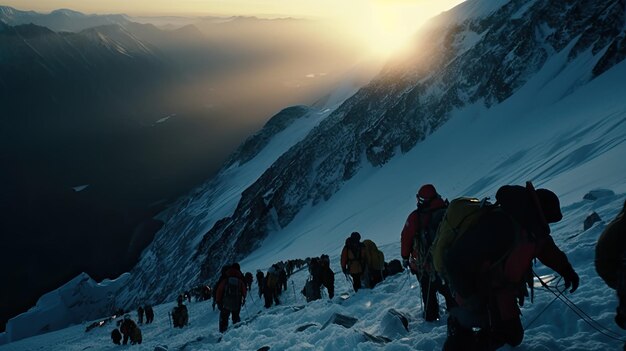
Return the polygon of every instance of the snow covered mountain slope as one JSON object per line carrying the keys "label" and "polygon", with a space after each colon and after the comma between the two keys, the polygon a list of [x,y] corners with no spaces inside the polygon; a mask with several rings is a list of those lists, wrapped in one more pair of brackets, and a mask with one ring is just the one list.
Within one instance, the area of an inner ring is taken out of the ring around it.
{"label": "snow covered mountain slope", "polygon": [[[385,248],[387,260],[399,256],[399,233],[409,212],[414,208],[415,191],[423,183],[433,183],[448,199],[464,195],[493,197],[499,186],[532,180],[536,186],[550,188],[561,197],[565,220],[553,227],[555,241],[570,257],[583,282],[573,298],[607,326],[611,321],[611,294],[595,274],[592,264],[593,246],[603,224],[581,233],[583,216],[595,209],[607,223],[622,205],[626,189],[626,86],[626,64],[623,60],[624,2],[550,1],[511,1],[468,1],[434,20],[410,59],[390,63],[382,74],[323,120],[307,113],[265,143],[262,151],[245,163],[233,162],[216,178],[161,216],[167,223],[144,254],[120,296],[131,307],[140,300],[165,301],[192,284],[213,279],[224,263],[239,259],[244,270],[262,269],[279,260],[330,253],[335,263],[346,236],[355,229]],[[219,348],[241,343],[251,350],[263,346],[260,341],[271,340],[276,349],[371,349],[379,347],[361,342],[352,329],[306,334],[300,342],[282,332],[291,312],[285,309],[274,318],[271,310],[224,337],[228,343],[215,346],[207,339],[196,339],[205,329],[195,329],[186,334],[187,349]],[[547,311],[528,331],[525,343],[532,349],[604,350],[616,347],[560,308]],[[349,313],[365,317],[358,328],[375,331],[384,311],[377,308],[391,304],[419,317],[418,293],[399,281],[358,295]],[[413,331],[404,337],[395,336],[389,349],[437,349],[445,336],[445,325],[424,326],[414,317]],[[307,318],[321,324],[329,311],[343,309],[335,304],[327,308],[298,313],[300,323]],[[594,201],[582,201],[584,193],[603,187],[617,194]],[[530,319],[551,300],[547,293],[523,311]],[[305,133],[283,145],[285,138],[294,136],[296,123],[306,124]],[[369,316],[362,306],[378,309]]]}
{"label": "snow covered mountain slope", "polygon": [[[218,178],[197,191],[195,197],[172,209],[164,219],[168,222],[135,270],[126,293],[132,301],[147,295],[156,300],[171,296],[186,285],[213,279],[224,263],[245,258],[262,267],[272,263],[255,259],[269,250],[277,254],[286,250],[306,257],[310,241],[324,239],[326,251],[338,251],[343,241],[336,238],[356,229],[388,243],[396,239],[416,188],[422,183],[434,182],[446,196],[491,194],[503,183],[519,183],[528,179],[553,188],[569,202],[594,186],[621,186],[624,165],[616,160],[624,154],[624,90],[618,82],[625,75],[619,63],[625,12],[620,1],[606,3],[533,1],[515,1],[469,1],[434,19],[419,37],[413,56],[390,63],[376,79],[345,102],[293,147],[272,150],[272,158],[252,167],[254,176],[235,186],[228,166]],[[610,170],[583,187],[568,177],[580,168],[597,170],[602,166]],[[229,186],[218,185],[227,178]]]}
{"label": "snow covered mountain slope", "polygon": [[[255,282],[241,314],[243,322],[230,327],[222,337],[218,332],[219,312],[211,310],[211,301],[189,303],[190,325],[182,329],[172,328],[168,316],[176,302],[170,301],[155,307],[155,320],[153,324],[142,326],[143,344],[132,346],[133,350],[153,351],[158,346],[171,350],[258,350],[268,346],[270,351],[299,350],[440,350],[446,335],[445,319],[430,324],[423,322],[419,288],[414,276],[404,273],[389,277],[372,290],[364,289],[355,294],[341,274],[335,276],[336,296],[330,301],[325,293],[322,300],[306,303],[299,293],[309,275],[304,270],[294,274],[281,298],[281,305],[264,310]],[[578,291],[567,296],[601,325],[608,328],[607,334],[624,339],[623,332],[612,325],[615,306],[614,292],[604,288],[591,263],[595,241],[610,219],[614,218],[624,199],[624,194],[618,195],[607,193],[596,200],[577,200],[563,208],[564,218],[553,230],[557,242],[568,254],[581,276],[581,285]],[[526,331],[523,345],[514,349],[548,351],[599,351],[620,349],[622,342],[606,337],[581,321],[574,313],[543,288],[536,287],[534,304],[526,303],[522,310],[522,321]],[[110,332],[116,325],[102,317],[61,330],[0,346],[1,351],[61,350],[65,351],[98,350],[113,350],[120,347],[111,343]],[[604,220],[583,232],[581,222],[590,211],[596,211]],[[389,244],[379,246],[387,258],[397,257],[400,247],[398,239]],[[336,313],[356,319],[356,323],[349,328],[330,322]],[[309,242],[310,251],[322,252],[323,240]],[[336,272],[340,272],[338,255],[331,255],[331,268]],[[396,313],[409,319],[406,330]],[[276,258],[273,252],[267,251],[264,260],[270,261]],[[102,326],[85,331],[97,321],[105,321]],[[537,270],[540,275],[551,273],[538,266]],[[298,253],[285,251],[284,257]],[[130,314],[136,320],[135,311]],[[582,178],[589,175],[578,174]]]}
{"label": "snow covered mountain slope", "polygon": [[[357,180],[377,176],[395,185],[405,173],[390,172],[392,165],[407,159],[415,176],[405,184],[404,193],[412,193],[422,180],[447,185],[454,177],[452,195],[466,189],[478,194],[498,187],[482,177],[500,163],[516,175],[510,181],[529,178],[543,183],[565,172],[557,166],[569,163],[566,151],[577,144],[559,144],[546,150],[554,164],[550,172],[522,165],[528,153],[539,150],[523,143],[529,136],[513,137],[496,128],[522,124],[534,124],[542,130],[531,131],[538,136],[549,130],[550,140],[554,137],[549,127],[561,129],[575,124],[576,117],[554,119],[563,101],[601,77],[619,75],[619,70],[610,73],[611,65],[601,62],[618,62],[619,50],[608,50],[613,46],[620,47],[624,25],[624,9],[619,1],[604,3],[534,1],[501,1],[499,7],[488,1],[469,1],[435,19],[421,35],[414,54],[404,61],[390,63],[380,76],[348,100],[300,143],[282,156],[253,184],[244,191],[234,214],[217,223],[205,236],[197,251],[202,263],[201,279],[210,279],[224,262],[242,259],[268,235],[267,244],[282,248],[296,240],[303,249],[311,238],[302,234],[321,235],[331,229],[348,229],[330,221],[322,228],[314,227],[311,211],[319,215],[322,208],[330,208],[347,216],[384,203],[377,196],[387,198],[391,195],[386,187],[367,187]],[[570,133],[598,120],[608,124],[603,127],[615,133],[620,146],[621,113],[614,114],[578,115],[582,120]],[[447,131],[457,127],[468,133],[460,136],[453,133],[440,147],[425,154],[422,149],[435,142],[432,137],[443,125]],[[354,187],[356,192],[374,195],[356,203],[340,201],[352,198],[343,194]],[[505,137],[507,150],[494,155],[497,150],[487,144],[490,139]],[[610,100],[620,110],[621,88],[616,86],[616,101],[600,98],[602,112]],[[450,149],[458,161],[442,163],[440,153]],[[477,153],[466,155],[467,143],[479,141]],[[297,218],[311,223],[305,231],[291,223]],[[435,166],[419,160],[425,155],[435,158]],[[371,222],[381,212],[379,208],[366,218]],[[583,107],[589,110],[595,103],[589,100]],[[344,224],[360,223],[345,219]],[[336,205],[319,205],[331,201]],[[463,178],[455,173],[463,170]],[[358,225],[363,229],[376,227]]]}

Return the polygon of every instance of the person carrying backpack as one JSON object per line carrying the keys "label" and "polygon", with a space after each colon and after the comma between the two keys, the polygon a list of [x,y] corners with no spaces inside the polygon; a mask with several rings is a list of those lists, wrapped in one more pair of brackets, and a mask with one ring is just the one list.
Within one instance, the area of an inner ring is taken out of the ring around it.
{"label": "person carrying backpack", "polygon": [[172,313],[173,325],[174,328],[182,328],[188,324],[188,310],[184,303],[184,297],[182,294],[177,296],[177,306],[173,309]]}
{"label": "person carrying backpack", "polygon": [[153,322],[154,316],[154,312],[152,307],[150,304],[146,304],[144,308],[145,312],[146,322],[146,324],[149,324]]}
{"label": "person carrying backpack", "polygon": [[[597,273],[605,282],[610,287],[616,290],[618,297],[618,306],[616,311],[615,322],[621,329],[626,329],[626,218],[626,201],[621,211],[611,223],[609,223],[599,238],[596,247],[595,265]],[[626,350],[626,344],[623,349]]]}
{"label": "person carrying backpack", "polygon": [[[123,319],[120,326],[120,331],[123,335],[123,339],[122,344],[125,345],[129,342],[128,341],[132,336],[135,331],[138,327],[134,321],[130,318],[130,315],[126,314]],[[131,342],[132,344],[132,339]]]}
{"label": "person carrying backpack", "polygon": [[415,274],[420,284],[422,298],[424,306],[424,317],[427,322],[432,322],[439,319],[439,305],[437,297],[437,292],[444,297],[448,311],[456,305],[448,287],[434,271],[430,249],[435,238],[438,226],[442,219],[447,207],[447,201],[443,200],[432,184],[425,184],[417,191],[417,209],[410,213],[401,232],[401,253],[404,268],[410,268],[411,272]]}
{"label": "person carrying backpack", "polygon": [[279,294],[282,294],[282,291],[286,291],[287,290],[287,286],[288,280],[286,271],[284,267],[284,264],[282,262],[278,265],[279,285]]}
{"label": "person carrying backpack", "polygon": [[258,287],[258,295],[260,299],[263,294],[264,286],[264,282],[265,280],[263,272],[259,269],[257,269],[256,276],[257,283]]}
{"label": "person carrying backpack", "polygon": [[353,232],[346,240],[341,255],[341,267],[344,274],[351,277],[354,290],[356,292],[362,287],[361,278],[363,271],[364,262],[363,261],[363,252],[364,246],[360,241],[362,236],[357,232]]}
{"label": "person carrying backpack", "polygon": [[120,331],[116,328],[112,330],[111,334],[111,338],[114,344],[119,345],[121,345],[122,333],[121,335]]}
{"label": "person carrying backpack", "polygon": [[266,274],[265,278],[263,280],[264,284],[263,288],[263,292],[265,303],[265,308],[270,308],[272,304],[279,305],[280,303],[278,296],[278,289],[279,281],[278,270],[275,264],[269,268]]}
{"label": "person carrying backpack", "polygon": [[320,284],[326,287],[328,294],[330,300],[334,297],[334,281],[335,277],[334,273],[330,267],[330,263],[329,256],[325,254],[322,254],[319,261],[320,265],[319,278]]}
{"label": "person carrying backpack", "polygon": [[145,309],[141,306],[139,306],[137,310],[138,318],[138,322],[139,324],[143,324],[144,310]]}
{"label": "person carrying backpack", "polygon": [[246,285],[247,286],[247,290],[250,291],[252,287],[253,280],[253,276],[251,272],[246,272],[244,276]]}
{"label": "person carrying backpack", "polygon": [[367,288],[373,289],[377,284],[383,281],[384,277],[383,278],[384,264],[384,253],[378,249],[376,245],[372,240],[367,239],[362,242],[363,246],[363,255],[364,271],[362,277],[362,284]]}
{"label": "person carrying backpack", "polygon": [[301,292],[305,296],[307,303],[321,298],[321,266],[319,257],[314,257],[309,260],[308,268],[310,276],[305,283],[305,285]]}
{"label": "person carrying backpack", "polygon": [[494,350],[506,344],[516,346],[522,342],[524,331],[521,323],[519,306],[527,294],[526,283],[532,284],[532,261],[536,258],[562,276],[566,288],[573,292],[578,288],[579,278],[565,255],[556,245],[550,235],[550,228],[548,224],[560,221],[562,217],[558,196],[546,189],[534,189],[529,181],[526,187],[507,185],[501,187],[496,194],[496,204],[487,207],[473,225],[464,231],[447,250],[445,257],[445,269],[459,306],[451,310],[448,320],[448,336],[442,350]]}
{"label": "person carrying backpack", "polygon": [[219,330],[222,334],[228,329],[228,320],[231,315],[233,324],[240,322],[240,311],[245,302],[247,291],[246,285],[243,274],[238,263],[233,263],[225,273],[225,277],[220,283],[217,288],[216,297],[216,302],[220,311],[219,326]]}

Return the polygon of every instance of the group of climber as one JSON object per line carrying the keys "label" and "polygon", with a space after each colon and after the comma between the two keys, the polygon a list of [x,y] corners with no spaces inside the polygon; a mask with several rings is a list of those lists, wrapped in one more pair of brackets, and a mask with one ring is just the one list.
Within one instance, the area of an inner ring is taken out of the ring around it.
{"label": "group of climber", "polygon": [[579,278],[565,255],[556,245],[550,235],[549,223],[558,222],[562,217],[558,196],[546,189],[534,189],[530,182],[524,186],[504,185],[497,191],[495,203],[471,198],[460,198],[449,202],[441,197],[432,184],[423,185],[417,192],[417,209],[410,213],[401,234],[401,254],[404,266],[415,274],[420,284],[425,320],[431,322],[439,319],[438,293],[444,297],[448,314],[448,334],[443,350],[494,350],[506,344],[517,347],[522,341],[524,331],[521,322],[519,308],[528,294],[527,283],[532,288],[533,277],[531,267],[532,260],[537,259],[561,275],[567,288],[573,293],[579,285]]}
{"label": "group of climber", "polygon": [[355,292],[364,287],[369,288],[373,288],[384,279],[385,262],[384,255],[377,247],[373,241],[368,239],[361,242],[361,236],[359,232],[352,232],[350,236],[345,240],[345,244],[341,253],[341,265],[342,271],[348,280],[352,282],[352,285]]}
{"label": "group of climber", "polygon": [[111,338],[114,344],[120,345],[121,344],[126,345],[129,340],[132,345],[142,343],[142,332],[138,325],[144,324],[144,315],[145,317],[145,324],[151,324],[154,319],[154,312],[152,307],[149,303],[144,305],[140,305],[137,309],[137,323],[131,318],[130,314],[126,313],[122,310],[117,311],[115,315],[112,317],[113,319],[119,315],[123,315],[123,319],[117,321],[117,325],[120,329],[116,328],[111,332]]}
{"label": "group of climber", "polygon": [[142,343],[142,335],[141,330],[135,322],[131,318],[129,314],[125,314],[122,320],[118,322],[119,328],[114,329],[111,333],[111,338],[114,344],[120,345],[121,344],[126,345],[130,339],[131,345],[140,344]]}
{"label": "group of climber", "polygon": [[[438,293],[446,301],[448,334],[442,350],[495,350],[505,345],[516,346],[522,342],[524,331],[520,317],[520,310],[525,298],[532,295],[533,280],[532,261],[537,259],[560,275],[566,289],[573,293],[579,287],[579,278],[564,252],[557,247],[550,234],[550,224],[562,220],[559,198],[551,190],[535,189],[529,181],[526,186],[506,185],[499,188],[494,202],[465,197],[448,201],[440,195],[432,184],[422,185],[416,194],[417,208],[410,213],[401,232],[401,262],[396,259],[386,264],[383,254],[370,239],[362,241],[360,233],[354,232],[347,238],[341,253],[340,268],[356,292],[363,288],[373,288],[387,276],[407,269],[417,277],[420,287],[425,322],[433,322],[440,318]],[[322,298],[322,287],[326,289],[329,300],[335,296],[335,274],[331,268],[329,255],[272,264],[265,274],[259,269],[256,274],[259,297],[264,296],[264,307],[269,308],[274,304],[278,305],[281,292],[287,290],[287,280],[294,270],[308,264],[309,275],[302,292],[308,302]],[[624,202],[624,208],[608,226],[598,241],[596,249],[596,270],[609,287],[616,289],[619,301],[615,321],[621,328],[626,329],[626,224],[624,220],[626,206]],[[220,310],[219,331],[226,332],[231,316],[233,324],[241,321],[240,312],[252,287],[253,277],[251,273],[243,274],[238,263],[224,266],[219,278],[212,289],[214,304]],[[123,336],[124,342],[141,343],[141,332],[135,323],[126,315],[116,335],[111,334],[114,342],[119,343]],[[174,312],[174,327],[182,327],[188,323],[188,313]],[[147,324],[152,321],[146,305],[138,315],[140,324],[145,311]],[[182,294],[175,309],[186,310]]]}

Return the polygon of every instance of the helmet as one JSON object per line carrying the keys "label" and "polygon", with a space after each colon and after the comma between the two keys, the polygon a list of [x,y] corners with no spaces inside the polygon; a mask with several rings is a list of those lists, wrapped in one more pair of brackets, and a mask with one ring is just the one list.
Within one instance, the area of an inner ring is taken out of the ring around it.
{"label": "helmet", "polygon": [[422,186],[421,186],[417,193],[417,197],[426,200],[431,200],[438,196],[436,189],[432,184],[426,184]]}
{"label": "helmet", "polygon": [[356,232],[352,232],[350,236],[351,239],[356,241],[360,241],[361,237],[360,233]]}
{"label": "helmet", "polygon": [[537,189],[536,193],[545,218],[548,223],[554,223],[560,221],[562,218],[562,214],[560,208],[560,203],[558,198],[556,194],[550,190],[544,189]]}

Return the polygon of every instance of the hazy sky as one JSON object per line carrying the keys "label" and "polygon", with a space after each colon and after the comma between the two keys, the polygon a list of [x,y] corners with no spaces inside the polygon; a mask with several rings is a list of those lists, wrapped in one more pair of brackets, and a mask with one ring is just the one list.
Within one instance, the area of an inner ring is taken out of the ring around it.
{"label": "hazy sky", "polygon": [[242,15],[268,17],[281,17],[285,16],[300,17],[327,18],[337,20],[350,30],[355,31],[371,43],[372,51],[379,52],[389,52],[401,46],[415,30],[429,18],[449,9],[465,0],[5,0],[1,3],[23,10],[31,10],[46,12],[60,8],[67,8],[86,13],[125,13],[131,15],[182,15],[186,16],[203,15],[217,15],[221,16]]}
{"label": "hazy sky", "polygon": [[30,9],[38,11],[48,11],[60,8],[67,8],[88,13],[124,13],[136,15],[171,14],[191,15],[196,14],[211,15],[254,15],[277,16],[313,16],[317,17],[344,16],[354,10],[358,12],[363,8],[379,8],[390,7],[403,8],[421,16],[431,16],[454,6],[464,0],[6,0],[1,3],[21,9]]}

